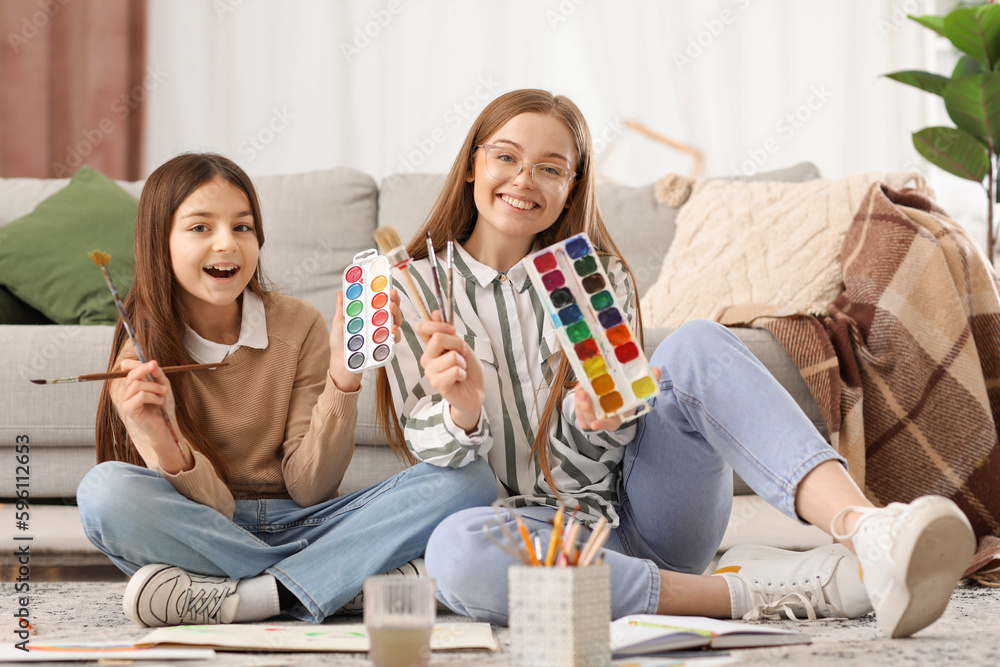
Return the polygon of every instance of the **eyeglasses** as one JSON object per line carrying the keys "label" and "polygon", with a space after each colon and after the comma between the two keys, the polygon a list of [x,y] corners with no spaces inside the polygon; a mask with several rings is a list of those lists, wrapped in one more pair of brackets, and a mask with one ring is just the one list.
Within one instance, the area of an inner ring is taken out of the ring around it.
{"label": "eyeglasses", "polygon": [[576,174],[566,167],[551,163],[544,163],[532,164],[525,162],[516,152],[500,146],[484,144],[476,147],[484,151],[487,171],[492,177],[503,180],[512,179],[522,173],[525,167],[530,167],[529,176],[538,187],[547,193],[555,194],[563,190]]}

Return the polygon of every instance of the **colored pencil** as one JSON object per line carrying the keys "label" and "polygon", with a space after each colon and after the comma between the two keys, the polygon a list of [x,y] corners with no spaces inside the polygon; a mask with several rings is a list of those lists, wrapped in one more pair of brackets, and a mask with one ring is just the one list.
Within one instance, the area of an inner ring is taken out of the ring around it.
{"label": "colored pencil", "polygon": [[528,530],[522,518],[515,512],[514,514],[518,529],[532,565],[541,565],[532,543],[532,539]]}
{"label": "colored pencil", "polygon": [[564,506],[560,504],[554,519],[553,526],[553,530],[551,534],[545,561],[545,566],[552,566],[555,561],[557,551],[559,551],[559,547],[562,535],[564,512]]}

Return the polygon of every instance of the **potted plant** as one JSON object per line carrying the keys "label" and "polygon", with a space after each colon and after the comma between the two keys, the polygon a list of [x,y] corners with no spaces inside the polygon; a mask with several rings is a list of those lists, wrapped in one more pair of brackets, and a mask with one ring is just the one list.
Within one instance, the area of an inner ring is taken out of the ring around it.
{"label": "potted plant", "polygon": [[923,128],[912,135],[915,148],[926,159],[949,173],[982,184],[987,196],[987,229],[986,252],[992,263],[996,255],[997,231],[993,218],[993,203],[1000,200],[997,184],[998,153],[1000,149],[1000,5],[992,3],[979,6],[958,8],[943,16],[908,16],[913,20],[948,39],[962,53],[950,77],[923,71],[909,70],[886,74],[889,78],[939,96],[943,99],[947,112],[955,127],[942,126]]}

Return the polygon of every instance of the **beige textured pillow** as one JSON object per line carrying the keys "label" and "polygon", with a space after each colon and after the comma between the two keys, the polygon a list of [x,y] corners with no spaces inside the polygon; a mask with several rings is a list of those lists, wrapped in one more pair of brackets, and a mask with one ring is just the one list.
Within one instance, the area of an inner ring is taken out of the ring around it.
{"label": "beige textured pillow", "polygon": [[823,179],[801,183],[767,182],[702,181],[696,184],[689,199],[677,215],[675,236],[665,258],[659,278],[641,300],[643,324],[648,327],[675,327],[691,319],[714,318],[722,308],[741,304],[772,305],[777,314],[800,312],[824,315],[827,306],[843,289],[839,256],[842,242],[856,211],[871,185],[879,180],[898,190],[911,181],[920,190],[929,192],[919,172],[872,172],[841,179]]}

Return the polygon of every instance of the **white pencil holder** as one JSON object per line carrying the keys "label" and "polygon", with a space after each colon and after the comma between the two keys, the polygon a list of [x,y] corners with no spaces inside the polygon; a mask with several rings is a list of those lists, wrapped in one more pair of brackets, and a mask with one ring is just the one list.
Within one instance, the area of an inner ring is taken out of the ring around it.
{"label": "white pencil holder", "polygon": [[583,567],[550,567],[519,565],[511,565],[508,572],[509,600],[509,625],[511,641],[511,664],[521,667],[601,667],[610,662],[610,630],[611,612],[610,567],[606,564]]}

